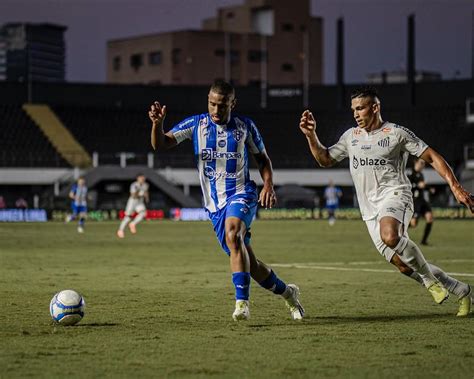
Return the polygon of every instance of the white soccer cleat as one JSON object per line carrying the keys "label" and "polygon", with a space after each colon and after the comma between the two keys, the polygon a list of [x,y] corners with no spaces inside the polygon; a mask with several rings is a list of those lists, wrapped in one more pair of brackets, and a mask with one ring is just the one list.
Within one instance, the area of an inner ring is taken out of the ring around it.
{"label": "white soccer cleat", "polygon": [[84,233],[84,228],[82,226],[78,226],[77,228],[77,232],[80,233]]}
{"label": "white soccer cleat", "polygon": [[293,320],[302,320],[304,316],[305,312],[299,300],[299,296],[300,292],[298,286],[294,284],[288,284],[284,294],[283,295],[286,301],[286,304],[290,311],[291,316]]}
{"label": "white soccer cleat", "polygon": [[118,230],[117,233],[117,237],[121,239],[122,239],[126,236],[125,235],[123,230]]}
{"label": "white soccer cleat", "polygon": [[250,318],[249,303],[247,300],[237,300],[236,303],[235,309],[233,313],[232,317],[234,321],[248,320]]}

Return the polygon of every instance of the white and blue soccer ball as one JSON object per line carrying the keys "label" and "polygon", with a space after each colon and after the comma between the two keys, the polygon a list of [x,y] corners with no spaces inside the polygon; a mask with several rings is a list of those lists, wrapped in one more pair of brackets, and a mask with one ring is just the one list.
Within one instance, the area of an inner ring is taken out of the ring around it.
{"label": "white and blue soccer ball", "polygon": [[62,325],[73,325],[79,322],[84,317],[85,303],[84,298],[77,292],[73,290],[63,290],[54,295],[50,303],[50,314],[54,321]]}

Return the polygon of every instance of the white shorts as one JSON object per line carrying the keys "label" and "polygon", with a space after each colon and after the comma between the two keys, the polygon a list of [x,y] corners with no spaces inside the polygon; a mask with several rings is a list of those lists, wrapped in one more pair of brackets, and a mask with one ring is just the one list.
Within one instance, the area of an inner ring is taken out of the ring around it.
{"label": "white shorts", "polygon": [[135,212],[140,213],[140,212],[144,212],[146,209],[145,205],[143,201],[139,199],[129,198],[127,202],[126,208],[125,211],[125,215],[130,216]]}
{"label": "white shorts", "polygon": [[400,236],[409,237],[407,232],[410,221],[413,215],[413,209],[412,204],[398,200],[390,199],[381,204],[378,216],[365,222],[373,242],[380,254],[383,255],[389,263],[392,259],[395,251],[390,248],[382,241],[380,233],[380,220],[384,217],[391,217],[396,219],[401,222],[399,233]]}

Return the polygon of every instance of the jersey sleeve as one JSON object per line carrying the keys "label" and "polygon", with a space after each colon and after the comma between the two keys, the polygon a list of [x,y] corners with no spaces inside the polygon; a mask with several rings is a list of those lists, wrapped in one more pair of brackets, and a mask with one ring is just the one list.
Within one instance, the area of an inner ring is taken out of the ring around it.
{"label": "jersey sleeve", "polygon": [[247,144],[251,153],[256,154],[261,153],[266,150],[263,141],[263,140],[256,126],[252,120],[246,120],[248,121],[248,125],[249,131],[247,139]]}
{"label": "jersey sleeve", "polygon": [[194,129],[197,125],[197,119],[196,115],[191,117],[187,118],[175,125],[173,127],[170,131],[175,138],[178,144],[182,142],[187,139],[192,139]]}
{"label": "jersey sleeve", "polygon": [[420,139],[410,130],[402,126],[396,125],[398,132],[399,136],[399,140],[402,147],[402,150],[407,152],[418,157],[420,157],[423,153],[428,147],[426,143]]}
{"label": "jersey sleeve", "polygon": [[133,194],[137,192],[138,192],[137,186],[136,186],[135,182],[131,184],[130,187],[130,193]]}
{"label": "jersey sleeve", "polygon": [[342,135],[337,143],[328,148],[328,150],[330,157],[338,162],[342,160],[347,157],[348,157],[348,139],[351,133],[351,129],[349,129]]}

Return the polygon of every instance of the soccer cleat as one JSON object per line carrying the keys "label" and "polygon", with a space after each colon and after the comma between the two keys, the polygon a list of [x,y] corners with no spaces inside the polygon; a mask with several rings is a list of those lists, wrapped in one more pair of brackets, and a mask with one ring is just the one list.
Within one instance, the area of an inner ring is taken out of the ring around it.
{"label": "soccer cleat", "polygon": [[461,317],[465,317],[469,315],[471,309],[472,301],[472,292],[470,286],[469,288],[469,292],[465,296],[460,298],[459,301],[459,307],[458,312],[455,316]]}
{"label": "soccer cleat", "polygon": [[78,226],[77,228],[77,232],[80,233],[84,233],[84,228],[82,226]]}
{"label": "soccer cleat", "polygon": [[439,282],[436,282],[432,284],[427,288],[434,300],[437,304],[442,304],[449,297],[449,293],[447,289],[442,286]]}
{"label": "soccer cleat", "polygon": [[285,292],[288,291],[288,294],[285,296],[286,304],[290,311],[293,320],[299,320],[303,319],[305,312],[299,300],[299,296],[300,292],[298,287],[294,284],[288,284]]}
{"label": "soccer cleat", "polygon": [[249,303],[248,301],[244,300],[237,300],[236,303],[235,309],[233,313],[232,317],[234,321],[248,320],[250,318]]}
{"label": "soccer cleat", "polygon": [[123,230],[118,230],[117,233],[117,237],[122,239],[126,236],[125,235]]}
{"label": "soccer cleat", "polygon": [[136,226],[135,224],[131,223],[129,225],[130,232],[133,234],[136,234],[137,233]]}

